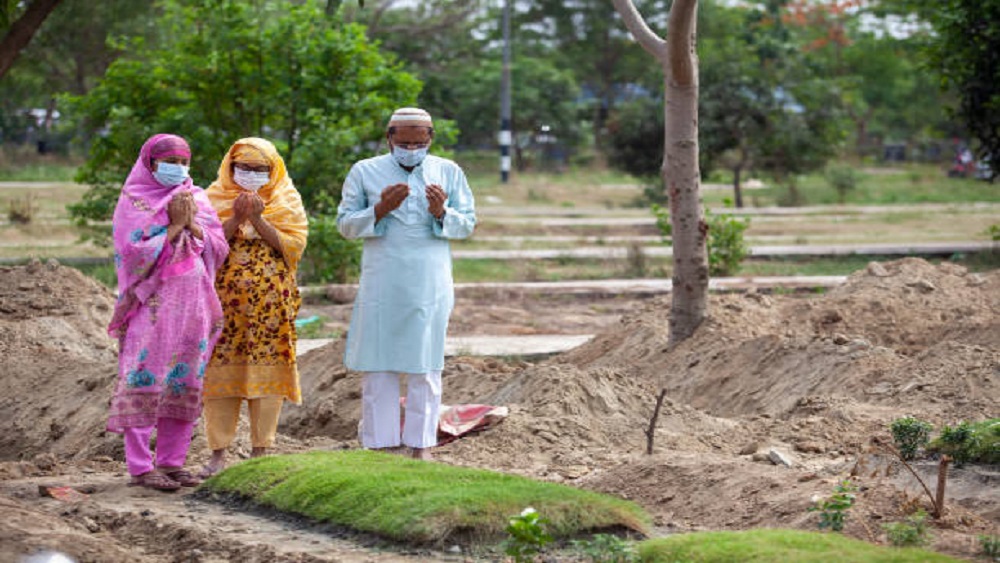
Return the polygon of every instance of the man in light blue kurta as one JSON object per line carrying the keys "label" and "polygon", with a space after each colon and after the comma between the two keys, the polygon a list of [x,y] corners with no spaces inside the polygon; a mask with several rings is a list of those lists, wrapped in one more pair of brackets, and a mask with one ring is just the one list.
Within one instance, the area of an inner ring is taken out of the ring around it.
{"label": "man in light blue kurta", "polygon": [[[386,134],[391,153],[360,161],[352,167],[344,183],[337,219],[338,230],[348,239],[364,239],[360,285],[354,304],[345,353],[345,365],[350,369],[366,372],[363,387],[360,440],[364,448],[395,448],[403,444],[412,448],[413,457],[428,459],[436,437],[441,398],[441,374],[444,364],[444,347],[449,317],[454,303],[450,240],[470,237],[476,222],[473,196],[462,169],[453,161],[426,154],[433,138],[433,125],[428,112],[415,108],[403,108],[393,113]],[[400,433],[399,374],[407,374],[407,395],[404,425]]]}

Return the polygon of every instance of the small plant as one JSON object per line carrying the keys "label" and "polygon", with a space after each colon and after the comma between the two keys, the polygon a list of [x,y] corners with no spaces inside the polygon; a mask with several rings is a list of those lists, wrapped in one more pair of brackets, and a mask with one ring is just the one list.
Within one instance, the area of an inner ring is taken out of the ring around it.
{"label": "small plant", "polygon": [[504,550],[506,554],[514,558],[515,563],[525,563],[533,561],[535,554],[539,553],[545,545],[553,541],[552,537],[545,531],[544,526],[550,522],[538,514],[533,507],[527,507],[519,515],[511,517],[505,531],[511,536],[504,542]]}
{"label": "small plant", "polygon": [[883,525],[890,543],[894,546],[899,547],[918,547],[926,545],[930,540],[928,532],[927,513],[922,510],[918,510],[915,514],[911,515],[901,522],[897,522]]}
{"label": "small plant", "polygon": [[35,209],[34,198],[30,194],[25,197],[23,201],[12,199],[8,201],[9,205],[8,210],[8,218],[11,223],[22,224],[29,224],[33,221]]}
{"label": "small plant", "polygon": [[1000,242],[1000,223],[996,224],[992,224],[986,229],[984,234],[989,237],[991,241],[996,242]]}
{"label": "small plant", "polygon": [[611,534],[595,534],[591,540],[575,540],[570,542],[576,550],[593,563],[633,563],[639,561],[637,552],[631,542]]}
{"label": "small plant", "polygon": [[826,170],[825,179],[838,193],[838,201],[842,204],[846,202],[847,195],[856,189],[863,176],[853,168],[848,166],[832,166]]}
{"label": "small plant", "polygon": [[891,423],[890,427],[896,446],[899,451],[900,455],[904,460],[909,461],[914,459],[919,449],[927,445],[929,441],[932,428],[931,424],[913,417],[904,417],[895,420]]}
{"label": "small plant", "polygon": [[980,535],[979,540],[982,554],[990,560],[996,562],[1000,562],[1000,535]]}
{"label": "small plant", "polygon": [[729,214],[713,214],[706,208],[706,221],[709,227],[708,242],[709,274],[715,276],[727,276],[737,273],[743,260],[749,254],[749,248],[746,243],[744,234],[751,224],[748,218],[741,219]]}
{"label": "small plant", "polygon": [[[740,265],[749,252],[749,248],[746,243],[744,234],[750,225],[749,219],[740,219],[727,213],[715,214],[705,207],[705,220],[708,226],[707,247],[710,276],[722,276],[733,275],[739,271]],[[672,226],[668,210],[654,203],[651,208],[656,220],[656,224],[661,234],[662,241],[668,245],[672,243]],[[727,199],[723,201],[727,207],[731,206],[731,201]]]}
{"label": "small plant", "polygon": [[820,520],[817,526],[821,529],[829,528],[833,531],[842,531],[846,517],[846,511],[854,505],[856,487],[849,479],[845,479],[835,487],[834,494],[824,499],[815,499],[815,505],[809,508],[810,512],[820,511]]}

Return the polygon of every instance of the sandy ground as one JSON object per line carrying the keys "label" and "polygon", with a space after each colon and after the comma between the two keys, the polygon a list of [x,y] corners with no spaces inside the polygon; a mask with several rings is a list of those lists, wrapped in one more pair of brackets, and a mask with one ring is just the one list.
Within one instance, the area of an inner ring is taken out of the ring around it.
{"label": "sandy ground", "polygon": [[[841,479],[853,476],[860,488],[845,531],[850,536],[885,544],[882,526],[928,503],[916,481],[873,444],[888,439],[887,423],[903,415],[916,415],[938,425],[999,415],[1000,402],[1000,271],[972,275],[958,266],[908,259],[878,264],[853,274],[844,285],[821,295],[768,295],[756,292],[711,296],[709,318],[692,338],[671,351],[667,347],[669,297],[484,295],[459,299],[451,334],[598,334],[591,342],[566,353],[543,360],[449,357],[444,376],[445,402],[509,405],[512,415],[497,427],[437,448],[441,462],[495,469],[617,495],[640,503],[653,517],[657,533],[781,526],[816,530],[817,514],[808,512],[813,495],[827,496]],[[385,561],[468,560],[461,545],[414,550],[178,494],[167,495],[126,487],[120,437],[102,432],[116,368],[114,343],[103,333],[114,299],[106,289],[66,267],[40,263],[0,269],[0,374],[7,391],[0,398],[0,542],[0,561],[45,547],[61,549],[82,561]],[[355,447],[360,394],[359,376],[342,368],[342,339],[300,357],[305,404],[284,410],[278,452]],[[1000,533],[1000,470],[967,464],[949,477],[947,514],[933,526],[933,549],[971,559],[979,549],[978,534]],[[659,388],[668,390],[656,430],[654,454],[645,455],[645,432]],[[75,503],[39,495],[39,485],[72,485],[87,494]],[[305,307],[346,324],[349,304]],[[208,456],[202,432],[197,433],[190,461],[196,465]],[[913,466],[933,488],[935,461],[923,459]],[[232,454],[244,458],[249,450],[244,428]],[[772,462],[780,453],[791,466]]]}

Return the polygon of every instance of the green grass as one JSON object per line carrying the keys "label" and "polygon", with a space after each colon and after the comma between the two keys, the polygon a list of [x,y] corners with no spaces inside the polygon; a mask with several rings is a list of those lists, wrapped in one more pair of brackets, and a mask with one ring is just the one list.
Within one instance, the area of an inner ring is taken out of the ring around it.
{"label": "green grass", "polygon": [[[521,282],[581,280],[628,279],[639,277],[654,278],[668,278],[671,265],[669,258],[655,257],[646,257],[645,272],[641,275],[634,269],[630,270],[626,260],[577,259],[565,258],[549,260],[526,260],[458,259],[453,262],[454,278],[457,283],[498,282]],[[750,259],[743,262],[741,270],[735,276],[810,276],[847,275],[864,268],[872,261],[900,260],[903,256],[870,256],[850,255],[841,257],[815,258],[795,257],[780,259]],[[1000,268],[1000,252],[984,252],[968,255],[964,254],[951,256],[947,261],[967,267],[970,271],[979,272]],[[938,265],[947,260],[932,256],[927,261]]]}
{"label": "green grass", "polygon": [[817,563],[931,563],[960,561],[950,557],[921,549],[884,547],[849,538],[839,534],[773,529],[760,529],[740,532],[703,532],[672,536],[660,539],[648,540],[639,545],[640,560],[647,563]]}
{"label": "green grass", "polygon": [[[1000,201],[1000,185],[969,179],[948,178],[941,168],[935,165],[914,164],[895,168],[886,168],[876,172],[862,170],[860,184],[852,191],[848,192],[845,203],[849,205],[871,205]],[[804,205],[830,205],[838,203],[838,193],[827,181],[821,172],[801,176],[798,180],[798,189]],[[744,195],[746,203],[758,206],[775,205],[785,197],[788,191],[786,187],[776,186],[765,180],[769,187],[757,190],[745,190]],[[730,191],[725,197],[733,197]]]}
{"label": "green grass", "polygon": [[205,482],[203,487],[213,492],[236,494],[264,506],[411,544],[440,544],[446,540],[493,543],[502,539],[510,517],[531,506],[551,522],[548,531],[556,537],[570,537],[594,530],[625,529],[646,533],[649,525],[649,516],[633,502],[557,484],[539,482],[513,475],[418,461],[394,455],[362,450],[334,452],[316,452],[253,459],[231,467]]}
{"label": "green grass", "polygon": [[76,165],[60,162],[35,162],[35,163],[19,165],[10,163],[0,166],[0,182],[72,182],[76,172]]}
{"label": "green grass", "polygon": [[117,290],[117,275],[114,265],[110,259],[106,263],[90,264],[65,264],[80,271],[86,275],[95,279],[113,290]]}

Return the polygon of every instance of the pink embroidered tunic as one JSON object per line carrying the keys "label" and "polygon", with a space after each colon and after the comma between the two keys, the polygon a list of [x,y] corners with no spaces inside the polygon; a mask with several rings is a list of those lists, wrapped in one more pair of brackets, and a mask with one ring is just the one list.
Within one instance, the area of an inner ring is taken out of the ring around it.
{"label": "pink embroidered tunic", "polygon": [[[222,327],[223,314],[214,286],[215,273],[226,257],[229,250],[220,221],[203,190],[193,185],[189,178],[175,187],[164,187],[152,175],[152,160],[176,154],[181,144],[187,150],[186,141],[171,135],[156,135],[146,142],[123,187],[113,218],[113,233],[119,297],[108,332],[119,340],[119,378],[111,404],[107,430],[120,433],[129,427],[153,426],[160,417],[193,422],[201,415],[203,375]],[[186,229],[171,243],[167,241],[168,224],[167,205],[174,195],[183,189],[192,193],[198,209],[195,219],[204,234],[201,240]]]}

